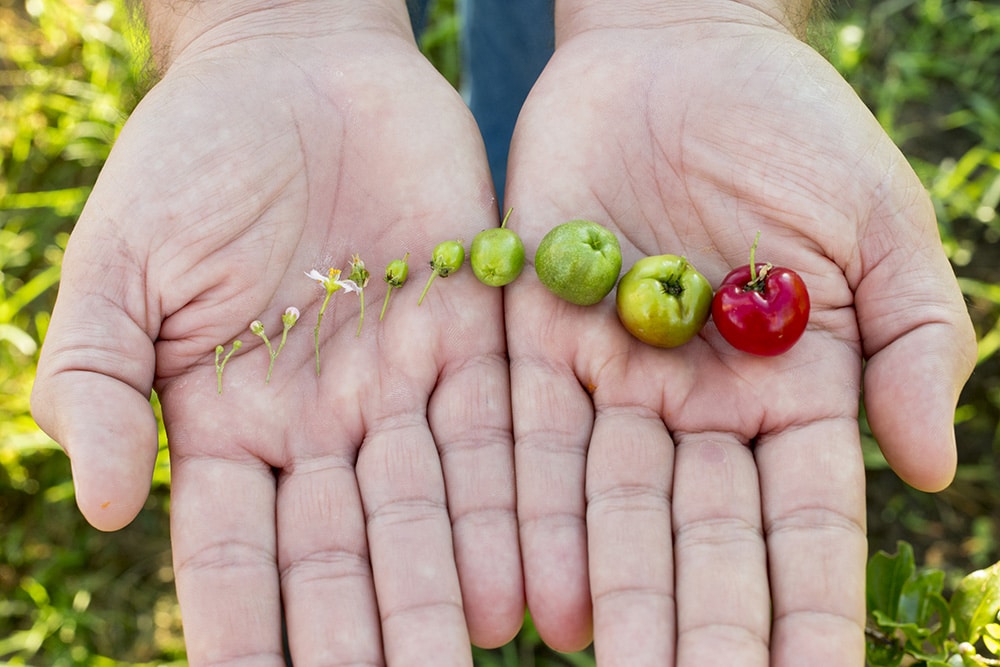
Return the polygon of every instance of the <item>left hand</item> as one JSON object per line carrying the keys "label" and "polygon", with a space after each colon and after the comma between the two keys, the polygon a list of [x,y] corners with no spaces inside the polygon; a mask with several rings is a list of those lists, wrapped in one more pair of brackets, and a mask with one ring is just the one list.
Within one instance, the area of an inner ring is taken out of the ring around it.
{"label": "left hand", "polygon": [[612,228],[623,244],[624,270],[642,256],[666,253],[685,255],[716,287],[731,268],[745,264],[757,230],[763,232],[758,259],[794,269],[804,277],[813,299],[809,328],[796,346],[781,357],[758,358],[733,350],[710,322],[696,339],[675,350],[654,349],[631,338],[618,323],[612,296],[588,309],[559,302],[527,271],[506,293],[505,307],[511,363],[520,523],[529,609],[544,640],[562,650],[581,648],[594,635],[599,664],[852,665],[863,663],[865,532],[865,490],[857,418],[862,379],[869,420],[890,463],[905,480],[924,490],[941,489],[955,471],[954,405],[974,360],[974,337],[961,295],[942,250],[929,201],[913,171],[858,98],[828,63],[767,14],[733,2],[717,0],[688,5],[668,2],[662,12],[612,8],[603,23],[584,11],[558,23],[557,49],[519,116],[508,172],[507,197],[530,256],[547,229],[571,218],[591,218]]}

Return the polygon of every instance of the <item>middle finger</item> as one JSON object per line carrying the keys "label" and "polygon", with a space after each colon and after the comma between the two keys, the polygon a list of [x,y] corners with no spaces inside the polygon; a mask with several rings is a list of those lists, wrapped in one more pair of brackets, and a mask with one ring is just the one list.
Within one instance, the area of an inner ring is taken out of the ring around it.
{"label": "middle finger", "polygon": [[587,463],[587,518],[591,589],[594,602],[595,651],[600,665],[673,665],[675,610],[671,535],[670,482],[673,459],[673,445],[659,414],[644,408],[605,408],[597,410]]}
{"label": "middle finger", "polygon": [[357,474],[367,520],[368,543],[382,625],[386,663],[393,665],[424,665],[427,656],[434,656],[437,665],[472,665],[471,649],[455,562],[451,523],[446,502],[443,476],[437,448],[425,420],[418,415],[384,417],[369,430],[357,460]]}
{"label": "middle finger", "polygon": [[755,462],[749,448],[730,434],[698,433],[677,436],[676,464],[674,474],[674,541],[676,564],[678,616],[678,665],[739,664],[749,667],[769,665],[770,600],[765,543],[763,537],[759,484]]}

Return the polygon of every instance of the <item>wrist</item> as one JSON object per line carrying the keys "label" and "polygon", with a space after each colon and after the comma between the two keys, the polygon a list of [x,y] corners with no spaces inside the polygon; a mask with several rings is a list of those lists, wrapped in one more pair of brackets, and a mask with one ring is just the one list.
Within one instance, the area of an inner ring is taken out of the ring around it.
{"label": "wrist", "polygon": [[670,26],[682,23],[713,21],[743,23],[781,29],[803,38],[815,0],[631,0],[625,3],[614,0],[556,0],[555,9],[556,45],[572,36],[589,30],[606,28],[625,29],[645,29]]}
{"label": "wrist", "polygon": [[316,38],[347,31],[362,30],[383,31],[413,40],[412,33],[404,0],[297,0],[293,2],[277,3],[272,0],[202,0],[180,3],[169,0],[142,0],[152,53],[159,70],[165,70],[187,51],[200,51],[237,40],[267,36],[287,38]]}

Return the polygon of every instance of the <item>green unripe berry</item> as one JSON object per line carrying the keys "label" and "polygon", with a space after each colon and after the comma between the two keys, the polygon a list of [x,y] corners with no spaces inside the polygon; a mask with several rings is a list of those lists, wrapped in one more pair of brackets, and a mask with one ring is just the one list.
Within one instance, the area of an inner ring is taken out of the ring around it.
{"label": "green unripe berry", "polygon": [[391,288],[398,288],[404,285],[408,277],[408,264],[405,258],[394,260],[387,265],[385,275],[385,281]]}
{"label": "green unripe berry", "polygon": [[465,251],[463,245],[458,241],[446,241],[439,244],[434,248],[430,265],[435,274],[439,275],[443,278],[458,270],[464,262],[465,258]]}
{"label": "green unripe berry", "polygon": [[556,295],[565,300],[578,305],[592,305],[601,301],[614,287],[621,271],[622,259],[619,242],[612,231],[600,224],[587,220],[574,220],[561,224],[550,230],[540,241],[535,257],[535,269],[541,283]]}
{"label": "green unripe berry", "polygon": [[418,306],[421,304],[434,279],[438,276],[445,278],[460,269],[465,259],[465,249],[460,241],[446,241],[438,244],[433,250],[430,264],[432,272],[418,300]]}
{"label": "green unripe berry", "polygon": [[518,277],[523,269],[525,261],[525,252],[523,243],[516,233],[505,226],[512,210],[508,210],[500,227],[483,230],[476,235],[470,249],[470,264],[476,277],[483,283],[490,286],[500,287],[510,283]]}
{"label": "green unripe berry", "polygon": [[388,286],[380,317],[381,321],[384,317],[393,288],[401,288],[408,279],[408,260],[409,253],[407,252],[403,258],[391,261],[386,268],[385,272],[384,279]]}

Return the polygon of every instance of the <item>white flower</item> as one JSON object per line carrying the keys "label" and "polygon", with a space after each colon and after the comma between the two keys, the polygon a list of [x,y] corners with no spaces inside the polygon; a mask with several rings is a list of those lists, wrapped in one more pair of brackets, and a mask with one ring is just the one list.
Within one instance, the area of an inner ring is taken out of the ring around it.
{"label": "white flower", "polygon": [[315,269],[313,269],[304,275],[317,282],[325,288],[329,294],[342,289],[346,292],[360,292],[361,288],[352,280],[338,280],[341,270],[331,268],[328,275],[324,275]]}

